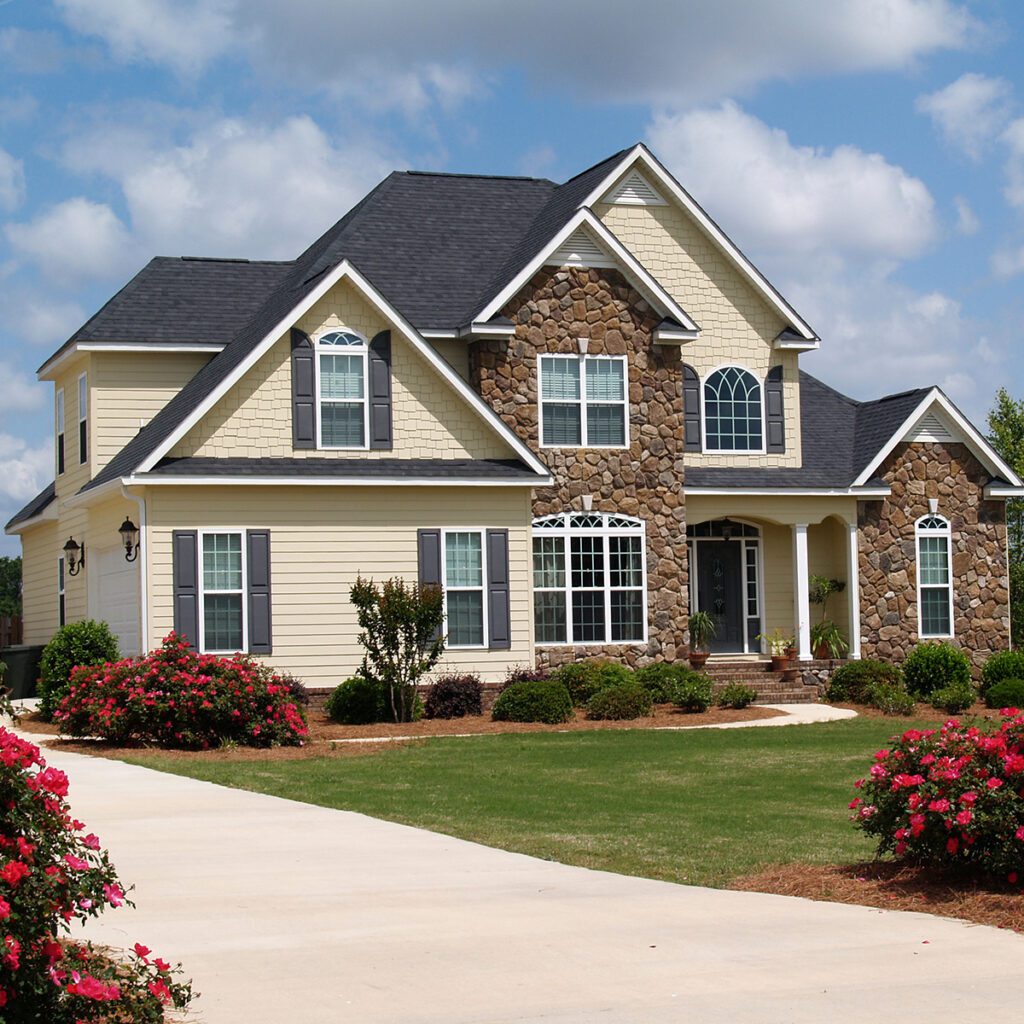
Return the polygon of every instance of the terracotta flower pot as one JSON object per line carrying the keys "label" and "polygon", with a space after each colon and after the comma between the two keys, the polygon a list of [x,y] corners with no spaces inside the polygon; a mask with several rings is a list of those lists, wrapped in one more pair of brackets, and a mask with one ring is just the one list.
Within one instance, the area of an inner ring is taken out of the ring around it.
{"label": "terracotta flower pot", "polygon": [[690,667],[696,670],[701,670],[704,666],[709,656],[709,652],[703,651],[691,651],[688,656]]}
{"label": "terracotta flower pot", "polygon": [[771,657],[772,672],[778,672],[783,671],[787,667],[789,660],[785,654],[779,655],[772,654]]}

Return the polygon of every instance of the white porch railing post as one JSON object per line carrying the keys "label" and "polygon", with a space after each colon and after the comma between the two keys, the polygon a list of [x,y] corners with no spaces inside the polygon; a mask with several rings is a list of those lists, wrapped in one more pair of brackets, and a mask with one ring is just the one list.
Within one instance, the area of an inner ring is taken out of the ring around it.
{"label": "white porch railing post", "polygon": [[809,565],[808,554],[808,524],[793,524],[794,588],[797,625],[797,636],[798,656],[800,660],[810,660],[812,656],[810,637]]}
{"label": "white porch railing post", "polygon": [[850,617],[849,648],[848,658],[857,659],[861,658],[859,570],[858,526],[855,522],[848,525],[848,555],[849,559],[848,574],[849,578],[848,589],[848,600]]}

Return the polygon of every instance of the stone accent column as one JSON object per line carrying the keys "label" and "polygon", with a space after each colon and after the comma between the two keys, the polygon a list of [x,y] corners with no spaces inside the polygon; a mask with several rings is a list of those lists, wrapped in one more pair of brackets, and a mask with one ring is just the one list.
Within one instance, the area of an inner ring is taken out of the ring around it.
{"label": "stone accent column", "polygon": [[809,583],[808,524],[795,524],[792,526],[793,538],[795,611],[797,624],[797,642],[799,659],[805,661],[811,660]]}
{"label": "stone accent column", "polygon": [[859,659],[861,655],[861,635],[860,622],[861,618],[860,599],[858,527],[855,523],[847,524],[848,536],[848,601],[850,622],[849,623],[849,645],[848,658]]}

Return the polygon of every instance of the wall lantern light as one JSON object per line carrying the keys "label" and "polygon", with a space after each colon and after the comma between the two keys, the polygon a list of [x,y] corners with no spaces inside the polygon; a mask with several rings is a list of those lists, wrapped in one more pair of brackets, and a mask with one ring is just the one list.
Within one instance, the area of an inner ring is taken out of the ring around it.
{"label": "wall lantern light", "polygon": [[70,536],[68,540],[64,546],[63,551],[65,556],[68,574],[76,577],[84,565],[85,557],[84,545],[80,545]]}
{"label": "wall lantern light", "polygon": [[120,526],[119,531],[125,551],[125,558],[127,562],[134,562],[137,558],[139,546],[139,530],[131,520],[127,517]]}

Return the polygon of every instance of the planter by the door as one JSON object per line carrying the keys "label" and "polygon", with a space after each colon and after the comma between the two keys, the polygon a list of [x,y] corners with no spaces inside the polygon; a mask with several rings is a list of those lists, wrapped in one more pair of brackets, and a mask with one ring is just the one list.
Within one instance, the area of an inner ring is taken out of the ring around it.
{"label": "planter by the door", "polygon": [[816,660],[831,660],[831,653],[827,644],[821,644],[814,648],[813,654]]}
{"label": "planter by the door", "polygon": [[800,673],[799,668],[790,665],[782,671],[781,680],[786,683],[796,682],[799,677]]}
{"label": "planter by the door", "polygon": [[689,663],[692,668],[699,671],[703,668],[709,657],[709,652],[705,651],[691,651],[688,656]]}
{"label": "planter by the door", "polygon": [[779,655],[771,654],[771,664],[773,672],[780,672],[785,670],[789,663],[789,659],[785,654]]}

